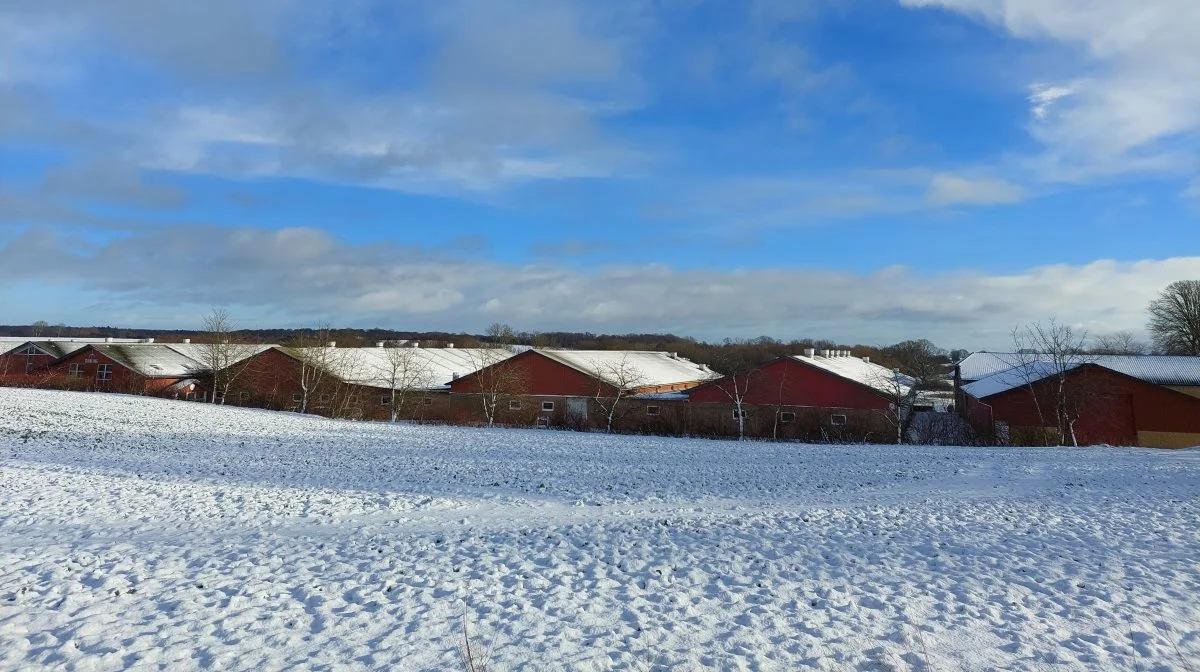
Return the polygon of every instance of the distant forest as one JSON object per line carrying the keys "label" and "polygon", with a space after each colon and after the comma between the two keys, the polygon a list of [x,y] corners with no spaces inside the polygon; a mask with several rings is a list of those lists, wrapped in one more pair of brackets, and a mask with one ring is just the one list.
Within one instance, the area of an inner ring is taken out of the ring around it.
{"label": "distant forest", "polygon": [[[669,334],[632,334],[614,335],[583,332],[526,332],[514,330],[506,325],[494,325],[488,330],[491,335],[346,328],[309,329],[243,329],[232,332],[233,337],[247,342],[293,344],[333,341],[340,347],[368,347],[380,342],[415,341],[423,347],[471,347],[499,341],[528,346],[602,350],[642,350],[672,352],[722,372],[740,371],[759,366],[781,356],[802,354],[805,348],[849,350],[857,357],[868,357],[874,362],[926,380],[930,384],[944,376],[954,358],[964,355],[965,351],[947,351],[926,340],[913,340],[885,346],[840,343],[821,339],[800,339],[785,341],[764,336],[751,339],[726,339],[713,343]],[[187,337],[201,343],[207,338],[204,331],[125,328],[105,326],[79,327],[39,323],[31,325],[0,325],[0,336],[68,338],[75,337],[153,338],[162,342],[177,342]]]}

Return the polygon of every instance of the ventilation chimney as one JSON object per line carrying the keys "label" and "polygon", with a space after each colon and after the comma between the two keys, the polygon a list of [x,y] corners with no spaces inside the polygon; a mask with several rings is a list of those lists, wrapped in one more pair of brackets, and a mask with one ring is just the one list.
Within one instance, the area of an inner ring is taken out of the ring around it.
{"label": "ventilation chimney", "polygon": [[327,343],[327,347],[331,348],[335,348],[336,346],[336,341],[330,341]]}
{"label": "ventilation chimney", "polygon": [[113,343],[114,341],[113,337],[109,336],[111,337],[105,337],[104,340],[105,343]]}
{"label": "ventilation chimney", "polygon": [[413,341],[411,345],[411,347],[415,348],[419,348],[421,346],[420,345],[419,341]]}
{"label": "ventilation chimney", "polygon": [[384,348],[385,346],[385,341],[379,341],[377,342],[376,343],[376,347],[379,348]]}
{"label": "ventilation chimney", "polygon": [[141,339],[143,343],[151,344],[155,342],[155,339],[152,337],[148,338]]}
{"label": "ventilation chimney", "polygon": [[452,372],[452,376],[451,380],[457,380],[460,376],[461,375],[457,372]]}
{"label": "ventilation chimney", "polygon": [[670,358],[674,359],[678,359],[678,353],[676,352],[670,352],[669,354]]}
{"label": "ventilation chimney", "polygon": [[191,343],[191,339],[189,338],[185,338],[181,340],[183,344],[189,344]]}
{"label": "ventilation chimney", "polygon": [[862,361],[866,363],[870,363],[870,357],[866,356],[864,356],[863,358],[862,356]]}
{"label": "ventilation chimney", "polygon": [[815,349],[811,348],[805,348],[803,351],[803,356],[810,358],[815,357]]}
{"label": "ventilation chimney", "polygon": [[453,349],[455,346],[455,344],[453,343],[447,343],[446,347],[450,349]]}

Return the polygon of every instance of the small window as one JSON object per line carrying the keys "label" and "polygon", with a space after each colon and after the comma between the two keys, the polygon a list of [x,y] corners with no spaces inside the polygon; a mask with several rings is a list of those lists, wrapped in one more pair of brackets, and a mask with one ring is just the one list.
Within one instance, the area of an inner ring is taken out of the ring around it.
{"label": "small window", "polygon": [[731,414],[732,419],[746,418],[746,414],[745,410],[732,409]]}
{"label": "small window", "polygon": [[646,416],[659,416],[661,410],[659,406],[646,406]]}
{"label": "small window", "polygon": [[71,377],[82,377],[83,373],[83,365],[79,363],[73,363],[69,364],[69,368],[68,375]]}
{"label": "small window", "polygon": [[385,395],[380,397],[379,405],[384,406],[388,406],[391,404],[391,400],[390,396]]}
{"label": "small window", "polygon": [[299,403],[303,401],[304,397],[303,393],[297,392],[298,393],[293,393],[292,398],[292,402]]}
{"label": "small window", "polygon": [[543,401],[541,405],[542,412],[553,412],[555,408],[555,402],[551,401]]}
{"label": "small window", "polygon": [[97,370],[97,380],[102,381],[107,381],[111,380],[112,374],[112,365],[108,364],[99,364]]}
{"label": "small window", "polygon": [[846,425],[847,416],[843,414],[835,414],[830,416],[830,421],[831,425],[838,426],[842,426]]}
{"label": "small window", "polygon": [[328,403],[331,399],[331,395],[327,394],[321,394],[318,400],[322,403]]}
{"label": "small window", "polygon": [[780,423],[785,424],[791,423],[795,421],[796,415],[794,412],[785,412],[781,411],[779,414],[779,419]]}
{"label": "small window", "polygon": [[35,346],[30,345],[22,349],[14,354],[33,356],[43,354],[39,349]]}
{"label": "small window", "polygon": [[550,420],[544,417],[537,417],[537,427],[548,428]]}
{"label": "small window", "polygon": [[426,405],[432,405],[433,401],[431,397],[424,397],[423,400],[423,404]]}
{"label": "small window", "polygon": [[521,410],[522,406],[522,402],[519,400],[510,400],[508,406],[509,410]]}
{"label": "small window", "polygon": [[250,393],[247,391],[240,391],[238,397],[240,401],[247,401],[250,397]]}

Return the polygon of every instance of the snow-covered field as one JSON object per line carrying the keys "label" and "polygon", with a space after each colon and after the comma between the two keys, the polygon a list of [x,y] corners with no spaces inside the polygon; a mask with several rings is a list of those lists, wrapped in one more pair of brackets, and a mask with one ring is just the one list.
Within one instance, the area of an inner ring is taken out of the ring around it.
{"label": "snow-covered field", "polygon": [[0,669],[71,667],[94,669],[459,669],[464,620],[476,645],[491,649],[492,670],[822,669],[941,670],[1200,670],[1200,452],[1117,449],[994,449],[756,444],[562,433],[363,424],[143,398],[0,389]]}

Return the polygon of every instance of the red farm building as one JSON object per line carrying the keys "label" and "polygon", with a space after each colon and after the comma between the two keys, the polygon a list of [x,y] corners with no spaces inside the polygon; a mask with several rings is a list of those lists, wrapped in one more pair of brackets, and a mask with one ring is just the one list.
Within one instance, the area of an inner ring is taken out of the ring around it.
{"label": "red farm building", "polygon": [[[1001,444],[1024,445],[1063,444],[1137,446],[1165,448],[1200,446],[1200,398],[1188,392],[1198,389],[1189,377],[1192,365],[1200,365],[1200,358],[1150,357],[1139,358],[1123,357],[1120,365],[1139,376],[1109,368],[1103,356],[1065,364],[1035,360],[986,375],[959,385],[960,412],[981,436]],[[1179,384],[1171,386],[1148,381],[1144,378],[1166,379]]]}
{"label": "red farm building", "polygon": [[728,376],[696,388],[688,393],[693,422],[697,432],[733,435],[742,431],[746,436],[797,439],[812,441],[858,441],[895,442],[914,406],[916,380],[842,350],[809,350],[802,355],[781,357],[752,372]]}
{"label": "red farm building", "polygon": [[57,360],[50,368],[53,378],[50,386],[79,390],[100,391],[192,398],[203,393],[202,383],[207,373],[205,365],[194,358],[177,350],[172,344],[138,343],[121,344],[103,343],[87,345]]}

